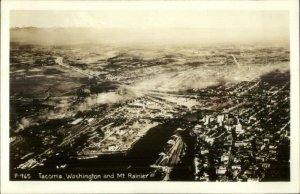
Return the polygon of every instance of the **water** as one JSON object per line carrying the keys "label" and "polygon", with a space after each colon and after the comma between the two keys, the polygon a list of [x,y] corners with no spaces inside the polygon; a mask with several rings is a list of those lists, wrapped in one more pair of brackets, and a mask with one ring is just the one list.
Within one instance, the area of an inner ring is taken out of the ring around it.
{"label": "water", "polygon": [[[54,174],[61,173],[98,173],[103,174],[116,173],[142,173],[146,174],[153,173],[155,169],[150,167],[158,159],[159,155],[166,143],[174,133],[177,128],[182,126],[185,121],[177,118],[166,122],[150,129],[145,136],[138,141],[128,153],[124,154],[112,154],[102,155],[97,158],[85,159],[80,160],[75,158],[71,158],[67,154],[63,154],[50,158],[45,162],[44,166],[40,166],[30,170],[29,172],[32,173],[32,180],[39,180],[38,172]],[[187,131],[186,131],[181,134],[183,139],[187,146],[186,155],[182,158],[182,163],[175,167],[173,172],[171,174],[171,180],[192,180],[193,171],[192,166],[193,163],[191,158],[193,150],[193,139],[189,135]],[[162,176],[159,172],[149,180],[161,180]],[[66,168],[61,168],[57,169],[57,166],[66,165]],[[112,180],[121,180],[116,178]],[[124,181],[129,179],[120,179]]]}
{"label": "water", "polygon": [[194,156],[194,152],[195,138],[193,137],[189,134],[189,130],[187,130],[182,133],[181,132],[181,136],[186,145],[186,152],[182,159],[181,163],[174,167],[173,170],[170,175],[170,179],[174,181],[190,181],[194,180],[194,174],[193,176],[194,170],[193,162]]}
{"label": "water", "polygon": [[[111,154],[99,156],[98,158],[85,159],[81,160],[75,158],[71,158],[65,155],[59,155],[51,158],[46,161],[45,165],[31,170],[35,171],[50,172],[99,172],[103,173],[114,172],[116,173],[121,172],[127,172],[148,173],[154,170],[150,166],[157,160],[158,154],[162,151],[163,147],[170,137],[179,126],[181,121],[176,120],[172,120],[164,123],[155,127],[150,129],[145,136],[140,139],[127,154]],[[57,169],[56,166],[64,165],[65,163],[68,166],[64,169]]]}

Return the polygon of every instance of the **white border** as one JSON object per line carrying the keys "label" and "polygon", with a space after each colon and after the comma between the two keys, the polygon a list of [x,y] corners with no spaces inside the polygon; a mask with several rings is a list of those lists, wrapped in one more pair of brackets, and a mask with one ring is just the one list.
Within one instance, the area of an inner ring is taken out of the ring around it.
{"label": "white border", "polygon": [[[298,0],[287,0],[285,1],[109,1],[23,1],[2,1],[1,12],[2,15],[1,20],[1,193],[105,193],[169,193],[173,192],[180,193],[257,193],[300,193],[299,182],[299,99],[299,9]],[[290,16],[291,80],[292,78],[291,88],[291,173],[291,182],[243,183],[214,183],[210,182],[206,183],[192,182],[76,182],[65,182],[27,181],[23,182],[13,181],[9,181],[9,161],[8,157],[9,149],[9,122],[8,118],[9,114],[9,37],[9,14],[10,10],[290,10]]]}

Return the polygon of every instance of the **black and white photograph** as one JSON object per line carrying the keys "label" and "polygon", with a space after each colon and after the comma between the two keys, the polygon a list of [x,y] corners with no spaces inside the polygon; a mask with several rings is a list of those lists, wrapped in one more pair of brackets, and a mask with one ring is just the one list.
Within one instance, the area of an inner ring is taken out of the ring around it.
{"label": "black and white photograph", "polygon": [[8,102],[7,107],[8,128],[1,128],[9,134],[8,149],[9,181],[16,182],[44,181],[95,182],[157,182],[161,181],[198,183],[211,182],[291,182],[293,169],[291,165],[291,131],[300,129],[291,120],[291,38],[291,13],[287,10],[258,10],[166,9],[113,9],[87,10],[78,8],[69,10],[37,9],[18,9],[9,11],[8,65]]}

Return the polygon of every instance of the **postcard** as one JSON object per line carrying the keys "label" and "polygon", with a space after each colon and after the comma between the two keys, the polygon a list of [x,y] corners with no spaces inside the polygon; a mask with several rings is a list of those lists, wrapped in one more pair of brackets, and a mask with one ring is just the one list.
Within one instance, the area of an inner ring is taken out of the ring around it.
{"label": "postcard", "polygon": [[299,193],[299,8],[296,1],[52,1],[3,1],[2,5],[1,28],[1,183],[3,193],[152,193],[191,193],[236,193],[248,192],[255,193]]}

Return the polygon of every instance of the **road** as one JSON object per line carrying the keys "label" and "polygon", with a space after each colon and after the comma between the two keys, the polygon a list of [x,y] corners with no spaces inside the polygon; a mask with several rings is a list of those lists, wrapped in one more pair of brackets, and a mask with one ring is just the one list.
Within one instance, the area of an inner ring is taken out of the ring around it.
{"label": "road", "polygon": [[69,65],[64,63],[63,61],[63,57],[57,57],[57,59],[55,61],[57,64],[64,67],[75,71],[90,78],[92,78],[95,76],[91,74],[84,71],[80,69]]}

